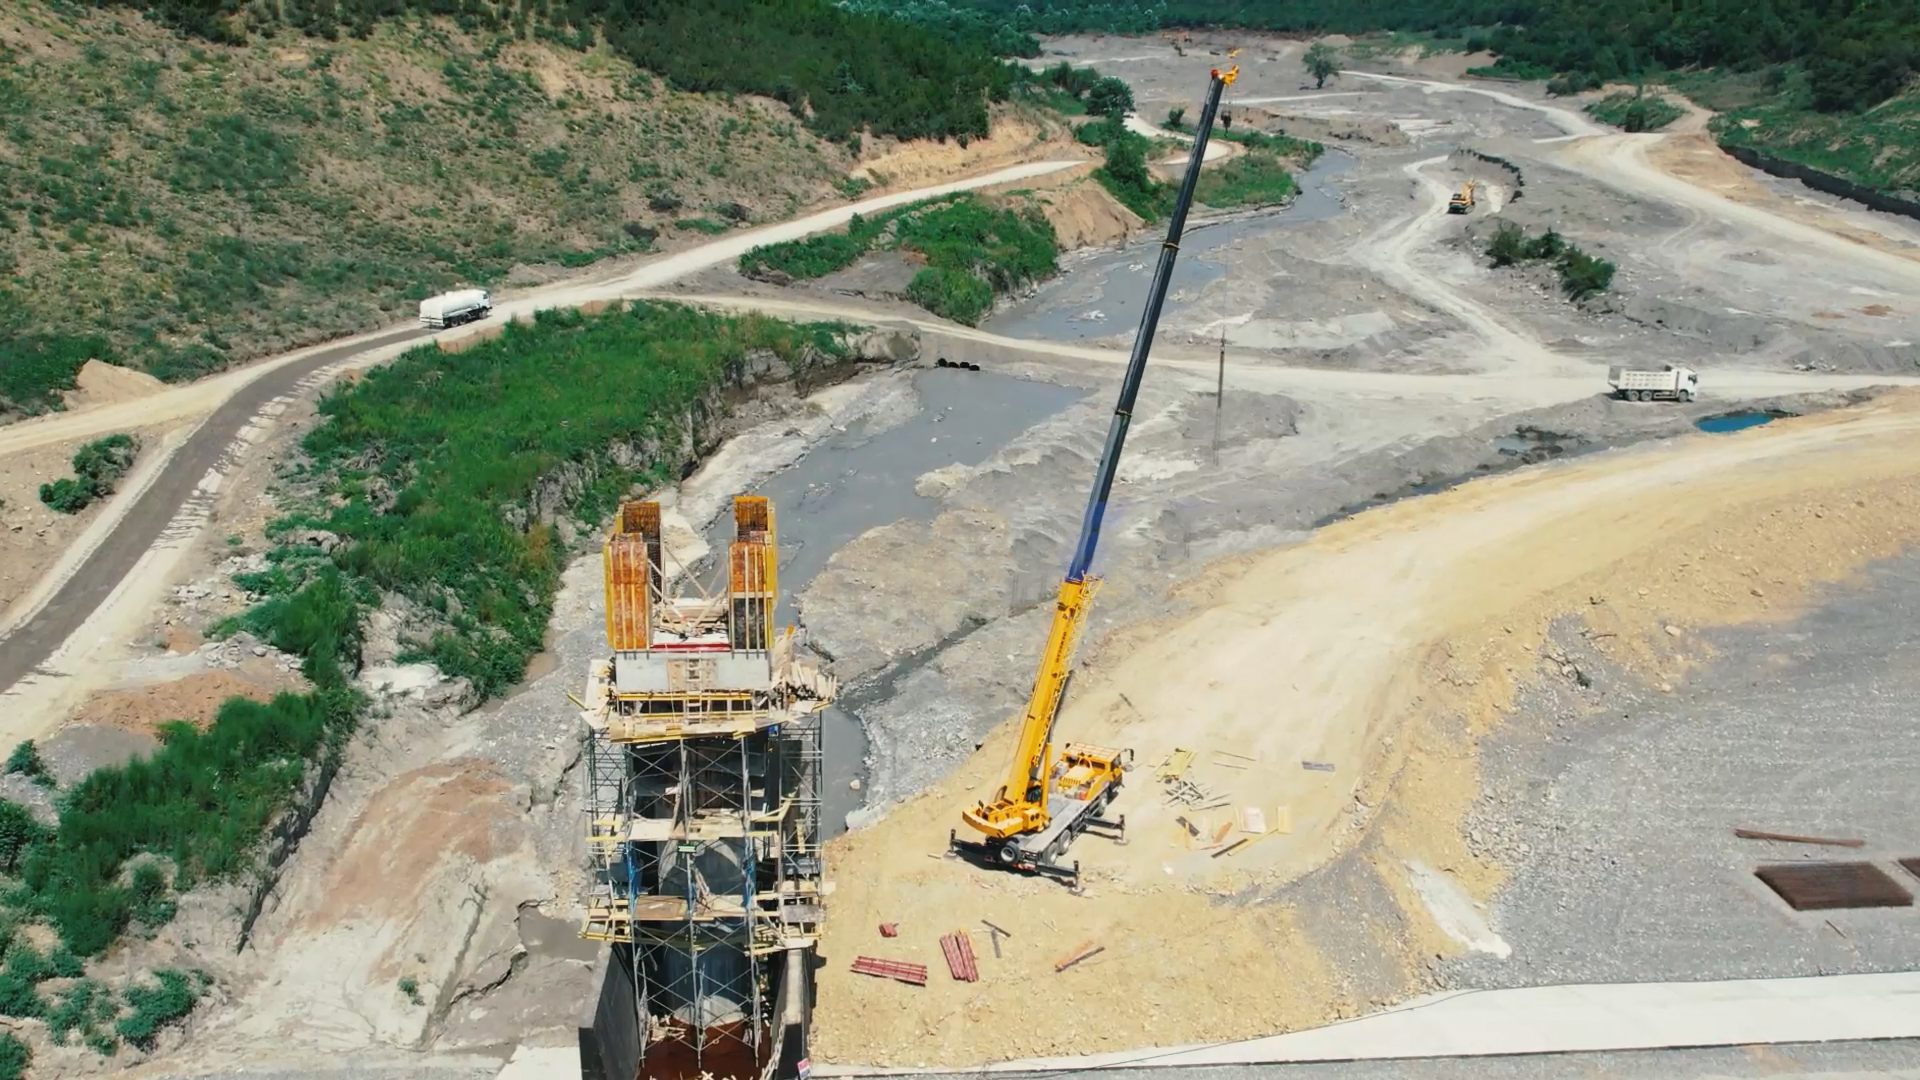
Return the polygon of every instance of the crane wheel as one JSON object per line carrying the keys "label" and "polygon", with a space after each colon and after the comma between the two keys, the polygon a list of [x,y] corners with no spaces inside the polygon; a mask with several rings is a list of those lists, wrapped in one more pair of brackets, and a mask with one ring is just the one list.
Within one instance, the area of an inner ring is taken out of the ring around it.
{"label": "crane wheel", "polygon": [[1020,861],[1020,853],[1016,842],[1009,841],[1001,846],[997,853],[1000,862],[1005,865],[1013,865]]}

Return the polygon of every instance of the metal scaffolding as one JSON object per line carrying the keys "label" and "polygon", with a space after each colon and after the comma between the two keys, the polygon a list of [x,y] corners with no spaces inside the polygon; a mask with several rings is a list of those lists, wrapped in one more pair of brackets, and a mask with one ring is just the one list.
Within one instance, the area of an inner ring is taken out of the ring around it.
{"label": "metal scaffolding", "polygon": [[793,631],[776,633],[770,619],[777,598],[771,509],[763,498],[735,499],[735,535],[718,588],[694,597],[665,596],[658,506],[629,503],[607,545],[608,633],[614,656],[594,666],[585,701],[589,731],[584,778],[590,872],[583,937],[631,944],[638,999],[644,1011],[643,1075],[660,1079],[701,1076],[746,1079],[771,1075],[782,1039],[783,995],[804,994],[806,988],[789,986],[787,953],[813,950],[822,917],[819,888],[821,709],[832,698],[836,685],[795,656]]}

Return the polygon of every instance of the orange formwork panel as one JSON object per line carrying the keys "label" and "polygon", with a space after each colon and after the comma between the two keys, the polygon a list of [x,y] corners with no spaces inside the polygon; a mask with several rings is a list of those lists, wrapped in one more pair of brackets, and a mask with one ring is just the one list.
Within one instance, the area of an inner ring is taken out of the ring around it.
{"label": "orange formwork panel", "polygon": [[659,504],[652,502],[630,502],[622,506],[616,531],[608,538],[604,551],[607,639],[615,651],[647,649],[651,644],[651,604],[660,579],[661,516]]}

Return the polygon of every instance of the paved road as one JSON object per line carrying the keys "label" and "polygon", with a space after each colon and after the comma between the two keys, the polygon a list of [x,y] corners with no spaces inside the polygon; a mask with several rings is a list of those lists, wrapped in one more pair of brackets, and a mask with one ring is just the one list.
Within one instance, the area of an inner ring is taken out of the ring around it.
{"label": "paved road", "polygon": [[272,399],[291,392],[301,380],[323,368],[372,349],[429,336],[424,328],[406,328],[372,338],[356,338],[353,342],[318,352],[270,371],[251,381],[220,405],[188,439],[150,487],[140,495],[123,520],[34,617],[0,639],[0,687],[10,687],[39,668],[71,634],[78,631],[159,538],[200,481],[228,451],[244,426]]}
{"label": "paved road", "polygon": [[[364,337],[285,362],[233,391],[194,433],[101,544],[39,610],[20,625],[0,635],[0,693],[19,693],[20,680],[38,671],[91,618],[108,612],[104,605],[195,496],[202,479],[226,457],[244,427],[273,399],[299,391],[301,382],[322,368],[377,348],[427,338],[429,331],[410,327]],[[954,182],[890,194],[832,208],[802,218],[738,233],[651,261],[615,277],[562,282],[495,305],[493,323],[554,307],[572,306],[629,295],[732,260],[754,246],[798,238],[843,225],[853,214],[874,212],[941,195],[1027,179],[1080,165],[1079,159],[1023,163]],[[97,432],[107,415],[101,410],[29,420],[19,430],[0,433],[0,443],[39,445]],[[110,428],[117,430],[138,407],[130,403],[116,407]],[[185,394],[173,408],[192,408]],[[210,387],[233,373],[196,385]],[[198,494],[210,505],[212,488]]]}

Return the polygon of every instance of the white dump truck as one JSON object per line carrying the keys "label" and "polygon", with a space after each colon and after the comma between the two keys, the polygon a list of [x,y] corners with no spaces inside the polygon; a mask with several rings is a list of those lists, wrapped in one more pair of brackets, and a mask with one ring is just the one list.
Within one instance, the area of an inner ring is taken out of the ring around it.
{"label": "white dump truck", "polygon": [[1698,375],[1693,369],[1680,365],[1668,364],[1658,370],[1634,369],[1618,366],[1610,366],[1608,380],[1618,399],[1634,401],[1671,400],[1689,402],[1697,395]]}
{"label": "white dump truck", "polygon": [[433,329],[444,329],[485,318],[492,310],[490,295],[485,289],[466,289],[434,296],[420,302],[419,313],[421,324]]}

